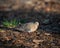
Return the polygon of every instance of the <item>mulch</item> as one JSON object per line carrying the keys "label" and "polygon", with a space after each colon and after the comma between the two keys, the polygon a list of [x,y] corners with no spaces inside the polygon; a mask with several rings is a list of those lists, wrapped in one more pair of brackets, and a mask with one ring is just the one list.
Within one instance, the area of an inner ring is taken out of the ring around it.
{"label": "mulch", "polygon": [[52,34],[42,30],[38,30],[34,32],[29,33],[27,32],[21,32],[9,30],[3,30],[5,31],[0,31],[0,48],[60,48],[60,36],[59,38],[60,35],[58,34]]}

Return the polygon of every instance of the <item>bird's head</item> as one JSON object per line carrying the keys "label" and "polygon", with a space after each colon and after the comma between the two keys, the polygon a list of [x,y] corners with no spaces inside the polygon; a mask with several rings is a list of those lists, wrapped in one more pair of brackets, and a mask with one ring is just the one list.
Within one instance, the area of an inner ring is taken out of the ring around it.
{"label": "bird's head", "polygon": [[39,22],[35,22],[36,25],[39,26]]}

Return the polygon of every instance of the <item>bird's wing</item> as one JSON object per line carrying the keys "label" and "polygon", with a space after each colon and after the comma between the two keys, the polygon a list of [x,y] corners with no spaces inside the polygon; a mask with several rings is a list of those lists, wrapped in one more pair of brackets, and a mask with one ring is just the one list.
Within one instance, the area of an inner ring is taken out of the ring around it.
{"label": "bird's wing", "polygon": [[22,24],[22,27],[21,25],[20,30],[26,31],[30,31],[31,27],[32,27],[32,23],[25,23],[27,24]]}

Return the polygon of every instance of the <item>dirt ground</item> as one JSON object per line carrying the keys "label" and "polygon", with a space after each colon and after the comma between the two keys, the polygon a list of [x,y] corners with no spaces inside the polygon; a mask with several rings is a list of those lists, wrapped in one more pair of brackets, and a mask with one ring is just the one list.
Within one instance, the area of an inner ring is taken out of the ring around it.
{"label": "dirt ground", "polygon": [[60,48],[60,35],[58,34],[49,33],[45,31],[41,30],[38,29],[37,31],[29,33],[27,32],[22,32],[9,30],[1,30],[0,33],[0,48]]}

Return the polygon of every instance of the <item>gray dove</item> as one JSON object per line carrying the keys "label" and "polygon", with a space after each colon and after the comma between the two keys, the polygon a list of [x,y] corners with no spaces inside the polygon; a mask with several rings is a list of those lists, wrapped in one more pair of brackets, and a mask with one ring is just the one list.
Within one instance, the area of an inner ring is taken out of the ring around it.
{"label": "gray dove", "polygon": [[22,25],[15,29],[22,31],[27,32],[32,32],[36,31],[39,25],[39,22],[28,22],[30,23],[20,24]]}

